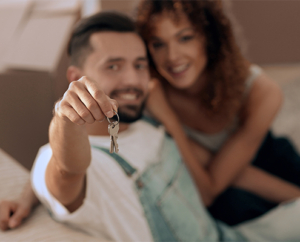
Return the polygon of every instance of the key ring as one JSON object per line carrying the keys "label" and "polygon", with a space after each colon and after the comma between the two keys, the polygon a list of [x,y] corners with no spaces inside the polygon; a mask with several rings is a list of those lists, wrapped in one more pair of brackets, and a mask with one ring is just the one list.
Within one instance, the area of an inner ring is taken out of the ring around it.
{"label": "key ring", "polygon": [[[116,115],[118,119],[117,124],[119,123],[119,117],[118,113],[114,110],[113,111]],[[109,124],[113,124],[112,123],[108,117],[107,118],[107,119],[109,123]],[[116,125],[116,124],[115,123],[115,125]]]}

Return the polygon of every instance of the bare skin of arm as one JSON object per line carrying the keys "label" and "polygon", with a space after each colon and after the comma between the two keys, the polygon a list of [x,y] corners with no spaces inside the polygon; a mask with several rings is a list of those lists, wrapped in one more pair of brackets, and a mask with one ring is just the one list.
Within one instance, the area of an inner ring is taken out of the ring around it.
{"label": "bare skin of arm", "polygon": [[[278,86],[274,83],[266,75],[261,75],[254,83],[243,108],[244,112],[241,117],[242,122],[239,128],[233,136],[226,142],[222,148],[211,161],[207,167],[211,183],[212,193],[211,192],[212,200],[227,188],[240,174],[250,163],[254,157],[281,105],[282,101],[282,93]],[[292,191],[289,196],[285,196],[284,200],[292,199],[300,195],[300,190],[295,186],[291,185],[288,191]],[[274,193],[274,197],[269,197],[271,200],[280,202]],[[256,190],[259,187],[254,186]],[[278,190],[273,192],[278,192]]]}
{"label": "bare skin of arm", "polygon": [[[252,137],[251,132],[257,121],[260,125],[261,120],[252,120],[247,128],[244,127],[236,133],[234,137],[229,140],[220,152],[216,156],[212,156],[207,150],[191,141],[187,138],[178,119],[168,104],[160,87],[152,99],[151,94],[147,106],[150,107],[150,112],[162,122],[175,140],[179,148],[185,162],[190,171],[201,194],[205,205],[209,206],[214,201],[215,197],[231,185],[235,185],[239,187],[252,192],[274,202],[282,202],[300,196],[300,190],[296,186],[249,165],[263,138],[268,129],[271,122],[280,105],[281,99],[279,91],[278,102],[273,109],[273,114],[269,114],[269,120],[263,120],[265,121],[257,132],[256,131]],[[264,112],[265,107],[261,110],[254,107],[248,111],[257,110],[260,112]],[[269,102],[274,102],[271,97],[264,105],[269,106]],[[160,110],[154,107],[155,102],[159,103]],[[273,92],[278,92],[276,85]],[[263,91],[260,95],[266,95]],[[257,100],[248,100],[252,102]],[[260,131],[264,133],[259,135]],[[238,144],[242,141],[242,145]],[[256,96],[255,99],[260,98]]]}
{"label": "bare skin of arm", "polygon": [[117,103],[104,94],[95,82],[94,82],[83,76],[80,80],[72,82],[61,100],[55,106],[54,116],[50,125],[49,134],[50,143],[53,154],[46,170],[46,184],[49,190],[53,195],[57,199],[71,212],[75,211],[83,202],[85,195],[85,174],[91,160],[91,155],[90,146],[88,138],[87,125],[92,124],[96,121],[100,121],[107,116],[103,115],[117,108]]}
{"label": "bare skin of arm", "polygon": [[33,191],[31,186],[30,181],[28,181],[24,188],[22,193],[20,197],[18,199],[11,201],[5,200],[1,201],[0,206],[0,227],[3,231],[8,229],[12,229],[17,227],[22,224],[23,219],[27,218],[32,210],[39,202]]}
{"label": "bare skin of arm", "polygon": [[233,183],[233,186],[238,187],[250,192],[275,203],[279,203],[291,200],[300,197],[300,190],[297,186],[282,179],[264,171],[254,166],[247,166],[236,179]]}

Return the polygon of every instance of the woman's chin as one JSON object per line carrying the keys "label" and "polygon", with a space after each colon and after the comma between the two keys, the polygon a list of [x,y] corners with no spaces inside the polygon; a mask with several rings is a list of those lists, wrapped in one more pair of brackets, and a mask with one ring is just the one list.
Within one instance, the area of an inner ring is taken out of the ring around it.
{"label": "woman's chin", "polygon": [[194,83],[192,81],[188,80],[171,80],[173,81],[169,81],[170,85],[171,85],[175,88],[184,90],[187,89],[191,88],[192,87]]}

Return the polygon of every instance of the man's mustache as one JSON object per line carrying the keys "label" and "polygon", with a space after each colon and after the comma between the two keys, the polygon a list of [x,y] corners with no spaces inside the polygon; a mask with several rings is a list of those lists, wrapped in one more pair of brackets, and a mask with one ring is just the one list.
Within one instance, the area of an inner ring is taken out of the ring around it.
{"label": "man's mustache", "polygon": [[136,88],[121,88],[123,89],[118,89],[111,92],[109,96],[112,98],[114,97],[112,96],[118,96],[119,93],[128,93],[133,92],[139,95],[139,96],[143,96],[144,95],[144,91],[142,89]]}

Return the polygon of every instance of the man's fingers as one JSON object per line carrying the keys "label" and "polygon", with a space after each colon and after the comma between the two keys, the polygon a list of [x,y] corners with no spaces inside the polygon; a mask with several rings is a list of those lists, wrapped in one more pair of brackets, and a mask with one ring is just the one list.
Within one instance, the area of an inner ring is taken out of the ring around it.
{"label": "man's fingers", "polygon": [[103,120],[105,116],[110,118],[115,115],[113,111],[118,111],[118,105],[116,101],[111,99],[98,87],[97,83],[94,82],[85,77],[83,77],[76,81],[71,83],[68,90],[64,95],[61,101],[56,106],[55,110],[63,116],[66,116],[70,120],[75,123],[80,125],[85,123],[92,123],[96,120],[98,121]]}
{"label": "man's fingers", "polygon": [[116,112],[118,112],[118,106],[119,106],[116,100],[112,99],[109,98],[109,100],[113,107],[113,110]]}
{"label": "man's fingers", "polygon": [[94,118],[94,119],[98,121],[104,119],[102,118],[106,118],[105,117],[98,104],[96,101],[86,89],[82,90],[79,89],[77,94],[79,98],[84,105],[89,111]]}
{"label": "man's fingers", "polygon": [[20,225],[23,219],[27,217],[29,214],[30,210],[27,208],[25,208],[21,206],[19,206],[12,216],[11,216],[9,220],[8,225],[10,228],[14,228]]}
{"label": "man's fingers", "polygon": [[83,78],[79,80],[81,80],[84,82],[88,91],[98,104],[105,116],[109,117],[110,118],[114,116],[113,107],[111,103],[109,98],[107,96],[96,84],[96,83],[90,81],[86,78]]}
{"label": "man's fingers", "polygon": [[85,122],[77,113],[71,106],[67,105],[64,105],[60,107],[60,112],[64,114],[70,121],[76,124],[81,125],[85,124]]}
{"label": "man's fingers", "polygon": [[71,93],[69,96],[69,101],[68,99],[69,104],[75,111],[80,117],[83,120],[88,123],[93,123],[95,120],[93,116],[89,110],[87,108],[82,102],[79,98],[75,93]]}

